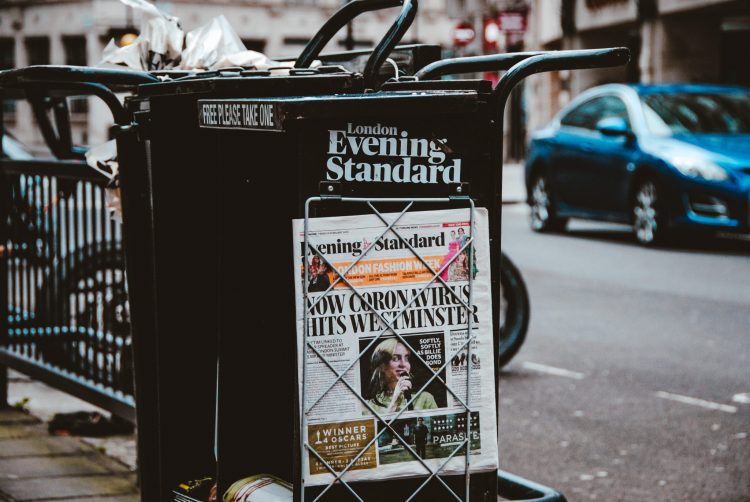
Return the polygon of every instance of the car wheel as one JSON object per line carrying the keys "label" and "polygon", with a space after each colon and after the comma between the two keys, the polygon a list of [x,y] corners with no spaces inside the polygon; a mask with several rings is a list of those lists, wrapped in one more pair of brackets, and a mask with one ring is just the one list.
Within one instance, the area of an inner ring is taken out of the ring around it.
{"label": "car wheel", "polygon": [[663,206],[660,193],[656,183],[650,179],[644,179],[637,186],[633,196],[632,204],[633,231],[637,242],[642,245],[647,246],[654,246],[662,243],[666,240],[667,230],[665,222]]}
{"label": "car wheel", "polygon": [[503,367],[514,357],[524,343],[530,319],[530,306],[528,292],[523,277],[517,267],[505,254],[501,252],[500,272],[501,286],[500,303],[498,367]]}
{"label": "car wheel", "polygon": [[542,232],[561,231],[565,230],[567,219],[558,217],[554,205],[553,198],[549,181],[546,176],[540,175],[534,179],[531,188],[530,200],[531,218],[531,229],[537,232]]}

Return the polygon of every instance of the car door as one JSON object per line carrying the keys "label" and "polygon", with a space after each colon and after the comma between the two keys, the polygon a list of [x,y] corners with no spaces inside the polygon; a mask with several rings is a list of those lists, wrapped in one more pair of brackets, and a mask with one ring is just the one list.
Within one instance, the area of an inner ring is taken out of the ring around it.
{"label": "car door", "polygon": [[611,218],[617,218],[627,212],[627,184],[629,173],[634,166],[633,161],[637,153],[635,137],[632,132],[631,120],[625,102],[617,95],[606,95],[598,99],[596,123],[605,118],[621,118],[627,125],[628,133],[621,135],[607,135],[595,130],[585,143],[582,164],[582,170],[587,179],[585,199],[586,206]]}
{"label": "car door", "polygon": [[564,212],[569,211],[576,212],[581,209],[589,209],[591,204],[591,193],[597,189],[595,182],[591,179],[589,163],[591,159],[589,152],[596,133],[595,127],[604,104],[601,97],[595,97],[577,106],[564,115],[560,121],[560,127],[555,137],[554,152],[551,157],[553,188],[560,210]]}

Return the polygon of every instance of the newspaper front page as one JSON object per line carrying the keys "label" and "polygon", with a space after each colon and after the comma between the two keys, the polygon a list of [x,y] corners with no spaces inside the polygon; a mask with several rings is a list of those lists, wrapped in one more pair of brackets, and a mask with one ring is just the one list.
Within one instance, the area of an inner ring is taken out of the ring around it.
{"label": "newspaper front page", "polygon": [[[344,481],[378,480],[431,474],[417,458],[441,474],[461,474],[466,471],[465,442],[470,443],[470,472],[490,471],[498,468],[497,435],[493,357],[489,248],[487,213],[483,208],[475,209],[472,229],[470,208],[433,211],[382,214],[387,223],[398,221],[391,229],[376,214],[308,219],[308,242],[316,252],[304,246],[304,220],[294,220],[295,267],[299,270],[296,292],[300,397],[308,421],[303,440],[315,451],[303,451],[305,484],[309,486],[328,484],[334,479],[330,468],[338,474],[346,469]],[[300,354],[307,354],[305,368]],[[333,370],[344,376],[339,381]],[[427,265],[440,275],[437,279]]]}

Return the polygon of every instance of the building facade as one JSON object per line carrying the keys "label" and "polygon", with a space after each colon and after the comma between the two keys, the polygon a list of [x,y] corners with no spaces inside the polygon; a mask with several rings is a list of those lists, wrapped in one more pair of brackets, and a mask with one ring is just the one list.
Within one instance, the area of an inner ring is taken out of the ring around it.
{"label": "building facade", "polygon": [[[112,37],[117,40],[127,34],[136,32],[141,23],[140,14],[117,0],[0,0],[0,69],[43,64],[96,65],[101,59],[103,49]],[[342,0],[174,0],[154,2],[159,9],[180,19],[183,30],[187,32],[205,24],[216,15],[224,14],[247,48],[262,52],[272,57],[295,56],[335,10],[342,5]],[[417,18],[403,39],[404,43],[420,42],[449,46],[452,42],[452,29],[455,24],[446,13],[446,0],[420,0]],[[104,104],[96,98],[70,103],[74,122],[74,143],[86,145],[100,144],[108,139],[111,117]],[[356,48],[373,47],[395,19],[398,8],[363,14],[353,22],[353,41]],[[5,106],[5,122],[9,130],[25,144],[41,148],[43,142],[33,122],[31,111],[24,102]],[[343,29],[328,46],[325,51],[343,51],[347,31]]]}
{"label": "building facade", "polygon": [[624,46],[631,48],[632,60],[628,66],[619,68],[550,73],[534,76],[527,83],[528,130],[532,131],[545,123],[573,97],[591,86],[613,82],[641,82],[645,83],[694,82],[735,84],[750,86],[750,0],[530,0],[530,18],[526,41],[527,49],[579,49]]}

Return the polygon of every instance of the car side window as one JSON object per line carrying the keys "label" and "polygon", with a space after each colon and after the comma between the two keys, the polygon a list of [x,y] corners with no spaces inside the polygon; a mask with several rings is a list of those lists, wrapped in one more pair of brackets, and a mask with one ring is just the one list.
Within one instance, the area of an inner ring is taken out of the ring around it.
{"label": "car side window", "polygon": [[604,105],[603,98],[599,97],[588,101],[580,105],[572,110],[561,119],[561,125],[589,129],[594,130]]}
{"label": "car side window", "polygon": [[625,103],[619,97],[613,96],[606,96],[601,98],[603,101],[602,112],[601,116],[597,119],[597,122],[602,119],[614,117],[622,118],[630,129],[631,124]]}
{"label": "car side window", "polygon": [[617,117],[623,118],[630,127],[630,121],[625,103],[619,98],[615,96],[602,96],[590,100],[573,109],[561,119],[561,124],[567,126],[583,128],[592,130],[596,129],[596,124],[604,118]]}

